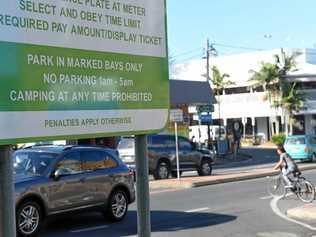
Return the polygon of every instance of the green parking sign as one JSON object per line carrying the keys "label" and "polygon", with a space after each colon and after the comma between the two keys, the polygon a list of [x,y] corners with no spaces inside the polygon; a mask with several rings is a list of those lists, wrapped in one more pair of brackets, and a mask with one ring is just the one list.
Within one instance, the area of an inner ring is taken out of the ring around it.
{"label": "green parking sign", "polygon": [[169,98],[169,90],[165,9],[165,0],[150,1],[144,0],[125,1],[107,0],[69,0],[61,1],[39,0],[2,0],[0,14],[0,144],[5,144],[35,140],[98,137],[107,135],[152,133],[163,128],[168,118]]}
{"label": "green parking sign", "polygon": [[208,104],[206,105],[201,105],[197,107],[198,112],[199,114],[205,112],[209,113],[210,112],[214,112],[214,106],[212,104]]}

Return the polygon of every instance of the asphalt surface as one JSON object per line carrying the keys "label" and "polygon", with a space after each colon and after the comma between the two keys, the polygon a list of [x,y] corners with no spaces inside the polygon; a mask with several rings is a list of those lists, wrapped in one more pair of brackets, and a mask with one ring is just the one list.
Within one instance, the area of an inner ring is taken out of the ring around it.
{"label": "asphalt surface", "polygon": [[[316,222],[315,229],[292,222],[284,217],[287,209],[302,204],[294,195],[276,202],[269,196],[266,190],[267,178],[253,180],[215,185],[183,190],[170,190],[166,192],[151,194],[151,210],[152,236],[156,237],[202,237],[206,236],[219,237],[255,237],[307,237],[316,236]],[[48,222],[40,237],[96,237],[137,236],[137,222],[136,203],[129,206],[129,211],[125,219],[119,223],[111,223],[105,220],[101,214],[97,213],[74,215],[52,219]],[[271,154],[266,151],[256,150],[258,154],[246,162],[238,164],[231,163],[221,167],[216,167],[214,172],[223,172],[234,169],[244,169],[265,166],[271,166],[278,158],[271,149]],[[316,171],[305,171],[303,175],[316,185]],[[306,223],[310,226],[315,223]]]}
{"label": "asphalt surface", "polygon": [[[288,236],[298,236],[303,237],[316,235],[316,232],[308,228],[288,221],[277,215],[271,206],[271,200],[266,191],[266,186],[267,180],[264,178],[253,180],[216,185],[204,187],[163,193],[151,195],[151,204],[152,236],[163,237],[167,236],[182,237],[190,237],[195,236],[199,237],[208,236],[216,237],[241,236],[245,237],[262,236],[273,236],[277,237]],[[117,223],[108,223],[99,213],[94,213],[87,215],[78,215],[65,217],[50,221],[47,225],[45,231],[39,236],[50,237],[54,236],[63,237],[75,237],[132,236],[137,236],[136,209],[136,205],[132,204],[124,221]],[[293,207],[293,202],[299,203],[294,197],[288,197],[278,203],[281,212],[285,212],[287,208]],[[313,182],[316,183],[316,171],[308,171],[303,174]]]}
{"label": "asphalt surface", "polygon": [[[218,161],[213,167],[213,173],[217,174],[238,173],[242,171],[258,168],[263,168],[272,167],[277,161],[278,163],[279,158],[276,153],[275,149],[257,148],[241,148],[241,154],[239,160],[234,160],[232,156],[228,156],[224,158],[217,158],[219,159],[223,159],[226,161]],[[197,172],[194,171],[190,172],[184,172],[182,176],[183,177],[197,176]],[[153,176],[149,178],[153,181]]]}

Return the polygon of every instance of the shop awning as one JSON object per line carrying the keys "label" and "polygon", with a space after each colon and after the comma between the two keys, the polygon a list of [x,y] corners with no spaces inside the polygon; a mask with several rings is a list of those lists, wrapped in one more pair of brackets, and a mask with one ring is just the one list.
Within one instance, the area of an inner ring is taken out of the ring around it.
{"label": "shop awning", "polygon": [[212,104],[213,102],[213,93],[209,83],[206,81],[194,81],[182,80],[178,80],[172,79],[174,80],[170,80],[170,100],[172,105],[183,104],[191,105],[204,104]]}

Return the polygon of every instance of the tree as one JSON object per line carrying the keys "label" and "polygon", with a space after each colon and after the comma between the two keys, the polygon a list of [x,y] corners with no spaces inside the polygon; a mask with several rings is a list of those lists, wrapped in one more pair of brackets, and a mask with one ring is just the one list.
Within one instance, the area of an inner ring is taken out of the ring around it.
{"label": "tree", "polygon": [[[221,91],[225,89],[227,86],[235,84],[235,83],[229,80],[226,79],[230,77],[227,73],[222,74],[216,66],[213,66],[212,69],[212,77],[209,78],[214,90],[216,95],[217,95],[217,100],[219,111],[219,121],[221,120],[220,107],[220,97]],[[219,129],[219,139],[221,136],[221,129]]]}
{"label": "tree", "polygon": [[274,55],[275,63],[266,63],[262,62],[260,70],[257,72],[253,70],[250,71],[252,74],[250,81],[254,82],[254,86],[263,86],[265,92],[267,92],[270,104],[276,109],[281,108],[282,110],[282,116],[284,116],[286,134],[288,134],[288,121],[290,124],[291,129],[295,113],[299,111],[302,107],[305,101],[305,97],[303,93],[298,91],[297,84],[292,82],[287,79],[287,75],[291,72],[296,71],[296,58],[300,53],[295,52],[290,55],[286,55],[286,53],[282,50],[280,55]]}

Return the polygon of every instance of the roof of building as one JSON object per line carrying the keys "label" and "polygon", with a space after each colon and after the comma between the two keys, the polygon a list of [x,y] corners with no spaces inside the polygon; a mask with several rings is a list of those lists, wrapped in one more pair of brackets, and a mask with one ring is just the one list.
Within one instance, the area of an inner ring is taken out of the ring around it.
{"label": "roof of building", "polygon": [[[249,86],[253,84],[249,80],[252,74],[251,72],[260,70],[261,64],[263,62],[268,62],[275,63],[274,55],[281,53],[280,49],[273,49],[275,50],[258,51],[240,54],[219,56],[220,57],[212,57],[210,61],[211,66],[215,65],[218,67],[221,73],[225,73],[229,75],[229,80],[230,80],[236,83],[228,87],[238,87]],[[199,60],[194,60],[183,63],[173,65],[170,70],[171,74],[171,78],[180,78],[184,80],[205,80],[206,66],[206,59],[197,59]],[[290,73],[290,77],[301,78],[300,81],[314,81],[316,76],[316,49],[300,49],[301,54],[297,58],[297,71]],[[287,54],[299,50],[297,49],[284,49]]]}
{"label": "roof of building", "polygon": [[178,80],[170,80],[170,98],[171,104],[175,105],[176,104],[211,104],[212,102],[213,95],[212,90],[209,83],[206,81],[198,81]]}
{"label": "roof of building", "polygon": [[287,77],[295,81],[310,82],[316,82],[316,65],[314,64],[304,63],[306,64],[299,65],[296,69],[296,71],[290,72],[288,76]]}

